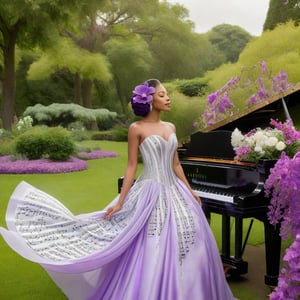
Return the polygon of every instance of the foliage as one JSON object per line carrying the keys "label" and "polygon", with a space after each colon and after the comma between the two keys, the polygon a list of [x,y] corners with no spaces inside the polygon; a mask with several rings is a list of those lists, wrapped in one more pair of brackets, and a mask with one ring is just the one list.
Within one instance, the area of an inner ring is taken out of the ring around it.
{"label": "foliage", "polygon": [[15,153],[15,144],[14,139],[6,137],[0,137],[0,156],[6,155],[10,155]]}
{"label": "foliage", "polygon": [[25,156],[26,157],[30,160],[32,160],[42,158],[45,152],[46,147],[47,147],[44,135],[45,131],[45,129],[40,127],[35,127],[35,128],[20,135],[16,140],[16,151],[17,153]]}
{"label": "foliage", "polygon": [[185,80],[176,80],[172,81],[173,84],[177,86],[180,92],[185,95],[191,97],[197,96],[201,96],[205,94],[207,87],[207,80],[202,78],[193,78],[195,79]]}
{"label": "foliage", "polygon": [[283,68],[289,76],[289,80],[294,83],[299,82],[300,78],[298,70],[300,66],[299,58],[300,46],[299,33],[300,35],[300,27],[294,25],[291,21],[285,24],[279,25],[273,30],[263,32],[262,36],[251,41],[240,55],[239,64],[242,65],[255,65],[259,61],[265,61],[268,66],[269,72],[273,74],[279,73]]}
{"label": "foliage", "polygon": [[129,100],[132,92],[132,89],[141,79],[146,77],[150,69],[151,59],[152,58],[146,42],[140,36],[135,36],[130,38],[112,38],[104,44],[106,54],[111,64],[115,83],[115,87],[117,91],[117,95],[122,105],[123,113],[126,113],[126,104]]}
{"label": "foliage", "polygon": [[102,131],[92,132],[90,135],[90,139],[93,140],[100,140],[115,141],[119,141],[117,142],[123,141],[127,142],[128,138],[128,127],[123,125],[115,125],[112,129],[104,131]]}
{"label": "foliage", "polygon": [[[278,75],[272,76],[270,72],[268,72],[265,61],[260,61],[260,68],[254,66],[251,68],[242,68],[240,75],[232,78],[222,87],[216,91],[208,95],[207,100],[208,107],[201,115],[199,124],[204,127],[209,126],[225,118],[234,113],[233,109],[235,106],[233,102],[235,102],[229,98],[233,98],[243,91],[244,98],[246,95],[245,106],[248,108],[274,95],[277,95],[292,87],[292,84],[288,82],[288,77],[285,71],[281,70]],[[260,69],[260,74],[256,71]]]}
{"label": "foliage", "polygon": [[38,159],[46,157],[54,161],[65,161],[74,153],[75,149],[75,145],[72,140],[67,130],[60,127],[54,127],[52,128],[35,126],[33,129],[27,131],[16,138],[16,152],[26,157],[30,160]]}
{"label": "foliage", "polygon": [[77,104],[66,104],[54,103],[46,106],[39,104],[32,106],[28,107],[24,112],[24,117],[29,115],[33,118],[35,123],[41,124],[45,124],[51,126],[55,126],[60,125],[66,127],[71,123],[76,121],[80,121],[86,124],[86,123],[94,121],[100,122],[100,124],[103,119],[105,121],[117,118],[117,114],[106,109],[93,109],[85,108]]}
{"label": "foliage", "polygon": [[176,127],[176,131],[179,142],[188,142],[191,132],[195,131],[194,122],[199,112],[204,108],[201,104],[198,97],[192,97],[185,96],[177,91],[175,85],[171,84],[165,84],[168,91],[171,101],[171,107],[172,107],[171,111],[163,114],[162,117],[165,120],[174,123]]}
{"label": "foliage", "polygon": [[107,82],[111,79],[111,75],[108,63],[105,56],[100,53],[92,53],[84,49],[79,48],[72,40],[65,38],[59,38],[54,46],[45,50],[47,51],[42,52],[40,58],[31,64],[28,74],[28,80],[39,80],[47,78],[52,74],[58,70],[68,69],[73,74],[79,74],[84,79],[96,79]]}
{"label": "foliage", "polygon": [[151,38],[146,35],[153,58],[152,68],[150,74],[154,77],[158,78],[162,81],[166,81],[178,78],[182,79],[187,78],[187,79],[202,76],[206,70],[215,68],[224,62],[225,58],[222,53],[214,46],[211,43],[205,35],[196,34],[191,30],[192,24],[187,19],[187,13],[183,8],[178,5],[173,6],[163,1],[160,5],[160,9],[155,12],[154,16],[149,16],[147,23],[151,28],[155,28],[156,30]]}
{"label": "foliage", "polygon": [[70,123],[67,128],[70,132],[71,136],[74,141],[80,141],[87,140],[89,137],[89,135],[85,128],[83,123],[80,121],[75,121],[77,122]]}
{"label": "foliage", "polygon": [[56,0],[48,1],[44,0],[28,1],[19,1],[14,0],[10,1],[1,1],[0,10],[0,47],[3,52],[4,65],[3,70],[5,80],[3,84],[2,115],[3,127],[10,131],[15,109],[14,105],[15,57],[16,44],[22,47],[32,48],[38,44],[45,46],[50,44],[54,41],[53,37],[58,33],[62,25],[67,23],[70,18],[71,13],[74,14],[82,4],[79,2]]}
{"label": "foliage", "polygon": [[55,161],[65,161],[69,159],[72,154],[74,154],[75,150],[75,145],[71,138],[68,131],[60,127],[53,127],[48,129],[45,137],[46,145],[46,149],[45,149],[49,159]]}
{"label": "foliage", "polygon": [[248,43],[252,38],[250,34],[243,29],[241,27],[227,24],[222,24],[214,27],[207,33],[208,38],[211,43],[221,52],[226,56],[226,61],[231,62],[237,62],[239,55]]}
{"label": "foliage", "polygon": [[23,118],[19,119],[15,125],[14,126],[14,132],[18,135],[25,132],[26,131],[32,128],[33,120],[31,117],[32,116],[26,116]]}
{"label": "foliage", "polygon": [[73,75],[67,70],[61,70],[56,72],[46,79],[36,78],[33,80],[29,80],[27,75],[30,66],[37,58],[38,54],[36,50],[21,50],[21,59],[16,70],[16,86],[18,87],[15,92],[15,111],[17,116],[21,116],[26,107],[38,104],[36,103],[47,105],[53,102],[53,101],[61,103],[68,103],[74,96],[74,88]]}
{"label": "foliage", "polygon": [[269,7],[267,14],[267,16],[264,23],[263,28],[264,31],[269,30],[273,30],[276,26],[280,24],[285,23],[290,20],[293,20],[296,25],[298,25],[300,20],[300,4],[299,0],[290,0],[284,1],[270,0]]}
{"label": "foliage", "polygon": [[257,162],[261,159],[279,159],[283,150],[292,158],[300,149],[300,132],[296,131],[291,120],[289,119],[283,123],[271,120],[270,124],[274,126],[274,128],[269,127],[265,129],[257,128],[252,130],[244,135],[236,128],[232,133],[231,142],[236,155],[235,160],[241,160]]}
{"label": "foliage", "polygon": [[[264,32],[261,36],[250,41],[240,55],[238,62],[234,64],[225,64],[215,70],[207,72],[206,77],[209,81],[209,91],[212,92],[224,85],[224,78],[228,78],[239,77],[241,70],[243,70],[245,78],[249,78],[252,82],[260,76],[261,72],[260,66],[256,65],[260,62],[264,61],[268,67],[268,74],[269,78],[274,74],[278,74],[283,68],[292,84],[300,81],[299,69],[300,65],[299,55],[300,51],[300,39],[298,38],[300,33],[300,27],[297,27],[290,23],[278,26],[274,30]],[[246,92],[245,88],[239,91],[235,91],[234,96],[232,93],[232,101],[236,107],[244,108],[244,106],[238,104],[242,102],[245,105],[245,99],[249,98],[254,91],[249,90],[250,94]]]}
{"label": "foliage", "polygon": [[116,141],[127,141],[128,139],[127,140],[128,134],[128,128],[123,127],[119,125],[117,125],[113,128],[112,132],[114,136]]}

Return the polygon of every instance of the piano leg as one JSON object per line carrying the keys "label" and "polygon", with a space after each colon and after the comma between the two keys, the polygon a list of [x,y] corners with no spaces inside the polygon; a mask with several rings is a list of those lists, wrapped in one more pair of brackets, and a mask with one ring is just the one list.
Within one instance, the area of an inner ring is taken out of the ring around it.
{"label": "piano leg", "polygon": [[243,219],[239,217],[235,217],[235,258],[239,260],[242,258],[242,252],[241,254],[242,249],[243,239]]}
{"label": "piano leg", "polygon": [[231,251],[230,246],[231,246],[230,231],[230,216],[226,215],[222,215],[222,247],[221,256],[222,260],[225,265],[230,265],[232,268],[228,273],[234,276],[237,276],[248,273],[248,262],[242,260],[242,250],[243,228],[243,219],[235,216],[235,255],[233,256],[230,255]]}
{"label": "piano leg", "polygon": [[230,257],[230,221],[230,217],[228,216],[222,215],[222,246],[221,251],[222,255],[226,257]]}
{"label": "piano leg", "polygon": [[274,227],[274,226],[270,224],[268,220],[264,220],[265,242],[265,247],[266,267],[265,284],[271,286],[277,286],[278,282],[279,270],[280,266],[281,254],[281,238],[279,234],[279,226]]}

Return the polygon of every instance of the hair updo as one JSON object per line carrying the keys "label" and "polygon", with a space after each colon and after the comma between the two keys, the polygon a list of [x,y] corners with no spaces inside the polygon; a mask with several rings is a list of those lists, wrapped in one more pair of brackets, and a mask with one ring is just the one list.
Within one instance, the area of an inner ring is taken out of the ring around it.
{"label": "hair updo", "polygon": [[[150,94],[145,95],[143,96],[148,96],[147,99],[149,100],[142,102],[135,101],[135,97],[140,97],[140,95],[138,95],[135,93],[136,89],[137,88],[143,85],[145,85],[149,87],[155,88],[159,85],[161,84],[159,80],[155,79],[149,79],[141,85],[137,86],[133,92],[133,96],[131,98],[131,104],[133,111],[135,115],[144,117],[145,116],[151,111],[152,107],[152,105],[151,104],[154,92]],[[151,95],[151,98],[148,97]]]}

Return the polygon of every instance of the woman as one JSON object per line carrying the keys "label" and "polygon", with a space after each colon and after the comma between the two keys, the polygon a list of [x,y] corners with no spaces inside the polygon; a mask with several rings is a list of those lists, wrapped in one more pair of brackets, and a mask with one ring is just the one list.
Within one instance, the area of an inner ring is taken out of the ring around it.
{"label": "woman", "polygon": [[[25,183],[21,183],[12,196],[7,213],[7,220],[9,231],[1,229],[1,233],[10,246],[26,258],[41,264],[69,299],[130,300],[229,300],[234,299],[225,278],[219,253],[213,236],[201,208],[201,202],[198,196],[194,194],[185,177],[177,155],[177,142],[174,125],[160,120],[160,112],[170,110],[170,99],[164,86],[157,80],[153,79],[145,82],[134,89],[131,102],[134,112],[144,118],[130,125],[128,133],[128,163],[121,192],[104,211],[84,215],[74,216],[59,202],[48,195]],[[144,170],[134,183],[139,151],[143,157]]]}

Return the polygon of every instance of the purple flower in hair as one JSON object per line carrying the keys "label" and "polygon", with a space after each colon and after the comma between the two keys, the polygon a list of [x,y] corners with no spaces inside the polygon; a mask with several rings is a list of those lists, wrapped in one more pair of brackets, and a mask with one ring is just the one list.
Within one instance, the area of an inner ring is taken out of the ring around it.
{"label": "purple flower in hair", "polygon": [[152,94],[155,92],[155,88],[150,86],[149,86],[147,82],[143,83],[143,84],[136,86],[133,92],[132,102],[134,103],[138,103],[145,104],[151,102],[153,98]]}

